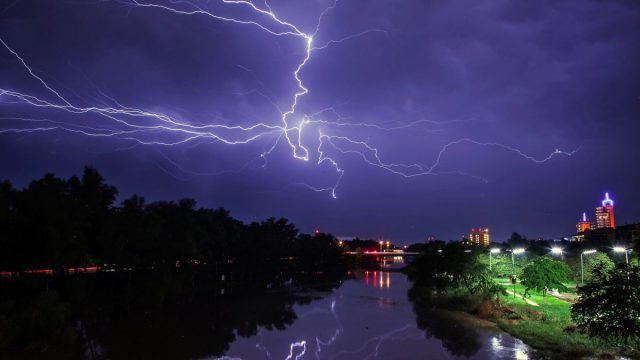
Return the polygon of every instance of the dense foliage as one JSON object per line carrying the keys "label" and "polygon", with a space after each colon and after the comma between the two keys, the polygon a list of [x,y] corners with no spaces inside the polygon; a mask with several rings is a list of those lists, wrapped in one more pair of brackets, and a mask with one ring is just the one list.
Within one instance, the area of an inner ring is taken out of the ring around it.
{"label": "dense foliage", "polygon": [[31,269],[52,269],[57,273],[88,265],[98,265],[99,269],[106,264],[115,269],[171,268],[206,264],[213,266],[233,264],[238,278],[269,278],[282,271],[332,271],[341,261],[341,252],[337,242],[332,236],[324,234],[313,236],[299,234],[298,229],[286,220],[273,218],[247,225],[231,217],[224,208],[211,209],[197,208],[193,199],[147,203],[144,199],[135,195],[123,201],[121,207],[114,204],[118,192],[116,188],[105,183],[101,175],[94,169],[86,168],[81,178],[74,176],[66,180],[48,174],[21,190],[14,189],[9,182],[0,182],[0,270],[18,273]]}
{"label": "dense foliage", "polygon": [[494,288],[494,284],[491,278],[488,266],[481,261],[482,248],[465,246],[458,242],[433,243],[426,247],[422,253],[407,267],[405,271],[409,279],[414,283],[414,287],[430,289],[439,293],[461,288],[466,290],[469,294],[473,294],[490,290]]}
{"label": "dense foliage", "polygon": [[578,325],[586,329],[589,334],[596,337],[626,344],[633,343],[636,347],[640,346],[640,291],[640,266],[621,264],[614,268],[609,268],[602,264],[594,268],[592,281],[584,286],[578,288],[579,301],[572,306],[572,318]]}
{"label": "dense foliage", "polygon": [[[420,328],[425,330],[427,336],[439,336],[428,326],[429,320],[440,309],[462,310],[496,322],[500,328],[521,339],[544,355],[553,358],[581,358],[585,356],[611,357],[615,354],[637,358],[640,344],[640,306],[637,301],[640,297],[640,281],[638,259],[629,257],[630,265],[626,265],[624,255],[613,251],[610,243],[528,240],[515,232],[506,243],[494,243],[489,250],[462,246],[460,242],[452,243],[433,241],[408,247],[423,253],[405,270],[413,284],[409,293]],[[559,290],[559,296],[547,296],[547,292],[553,289]],[[583,267],[586,287],[579,287]],[[513,296],[498,296],[505,290],[514,291]],[[491,284],[482,285],[487,276],[493,277]],[[469,347],[469,353],[461,352],[457,354],[469,356],[476,350]],[[495,303],[489,302],[489,295],[498,295]],[[510,280],[514,272],[518,281],[514,284]],[[461,281],[465,278],[476,280],[471,282]],[[480,285],[467,287],[467,283]],[[618,244],[629,248],[630,244]],[[572,310],[572,301],[577,301]],[[573,293],[577,285],[578,294]]]}
{"label": "dense foliage", "polygon": [[542,293],[546,304],[546,300],[547,292],[552,289],[556,289],[559,291],[565,292],[569,290],[564,284],[567,280],[568,267],[563,262],[551,259],[550,257],[539,257],[523,269],[522,278],[522,283],[526,288],[526,292],[528,292],[532,289]]}
{"label": "dense foliage", "polygon": [[581,273],[584,272],[584,282],[590,282],[593,277],[593,271],[596,267],[601,265],[608,269],[614,268],[615,264],[606,253],[601,252],[597,252],[593,254],[583,255],[582,264],[581,263],[580,256],[570,256],[566,258],[566,263],[569,268],[569,277],[579,283],[582,279]]}

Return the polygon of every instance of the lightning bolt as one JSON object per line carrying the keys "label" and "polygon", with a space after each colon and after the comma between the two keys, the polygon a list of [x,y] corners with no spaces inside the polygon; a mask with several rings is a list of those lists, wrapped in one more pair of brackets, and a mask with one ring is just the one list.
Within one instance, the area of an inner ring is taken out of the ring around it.
{"label": "lightning bolt", "polygon": [[344,355],[348,355],[350,359],[355,354],[360,353],[364,351],[373,344],[375,344],[373,347],[373,352],[364,357],[364,359],[368,359],[373,358],[378,356],[380,348],[385,341],[394,340],[406,340],[410,338],[413,339],[422,339],[422,336],[410,337],[402,335],[398,335],[408,331],[417,329],[413,324],[408,324],[399,328],[391,330],[386,333],[371,338],[367,340],[359,347],[355,349],[351,350],[344,350],[338,353],[337,357]]}
{"label": "lightning bolt", "polygon": [[322,341],[318,336],[315,337],[316,343],[316,350],[314,354],[317,360],[320,360],[320,354],[322,351],[322,347],[327,347],[336,341],[339,335],[344,332],[344,327],[339,319],[335,310],[336,304],[336,300],[332,300],[330,308],[330,312],[335,319],[338,326],[336,330],[332,336],[326,341]]}
{"label": "lightning bolt", "polygon": [[[357,128],[383,132],[400,131],[412,128],[419,128],[425,131],[436,132],[449,122],[418,120],[407,123],[397,122],[390,126],[361,122],[346,122],[333,106],[310,114],[298,113],[301,100],[310,93],[303,80],[302,73],[311,60],[314,53],[369,35],[388,35],[387,30],[371,28],[326,41],[319,45],[314,43],[326,16],[338,6],[337,0],[320,12],[313,32],[305,32],[297,25],[282,18],[265,2],[263,7],[247,0],[219,0],[224,7],[246,9],[255,16],[251,20],[218,14],[193,2],[181,1],[156,2],[136,0],[113,0],[130,8],[161,11],[180,16],[201,16],[216,21],[242,26],[248,26],[272,36],[299,38],[304,51],[303,55],[296,63],[291,74],[296,89],[284,110],[278,107],[272,97],[257,89],[237,94],[244,96],[255,93],[266,99],[280,114],[277,125],[270,121],[260,121],[247,126],[228,125],[216,119],[191,119],[184,121],[164,113],[135,108],[121,103],[98,89],[98,93],[104,99],[95,101],[99,105],[85,106],[70,100],[39,76],[22,56],[0,37],[0,44],[46,92],[47,96],[43,97],[9,88],[0,88],[0,104],[9,105],[19,104],[42,110],[69,115],[68,121],[22,117],[1,118],[2,123],[7,125],[0,128],[0,134],[26,134],[40,132],[62,131],[85,136],[104,138],[114,138],[138,145],[167,147],[212,144],[237,146],[268,140],[268,147],[258,157],[266,167],[268,158],[282,142],[289,147],[294,160],[308,161],[314,157],[318,166],[328,166],[338,175],[332,186],[318,187],[302,183],[298,184],[314,191],[327,192],[334,198],[345,173],[338,159],[330,154],[329,150],[343,156],[355,156],[369,165],[405,178],[421,176],[452,174],[466,176],[486,182],[485,178],[459,171],[438,171],[444,154],[451,148],[464,143],[482,147],[494,147],[511,152],[533,163],[544,163],[557,156],[573,156],[579,149],[568,151],[556,150],[545,157],[537,158],[509,145],[463,138],[444,144],[432,165],[384,161],[380,149],[368,141],[341,135],[341,128]],[[163,155],[173,168],[190,176],[221,174],[227,172],[207,173],[189,171]],[[105,121],[98,126],[89,126],[81,122],[86,116]],[[302,143],[308,133],[317,142],[315,147]],[[336,116],[336,120],[328,120],[321,117],[327,113]],[[238,65],[242,69],[255,77],[251,69]],[[254,162],[250,162],[236,171],[241,171]],[[15,121],[20,127],[10,127]],[[163,171],[172,172],[158,165]]]}
{"label": "lightning bolt", "polygon": [[306,352],[306,341],[303,340],[301,341],[290,344],[290,349],[289,354],[285,359],[285,360],[289,360],[294,359],[293,356],[294,349],[297,348],[301,347],[302,348],[302,352],[295,356],[295,360],[297,360],[301,358]]}

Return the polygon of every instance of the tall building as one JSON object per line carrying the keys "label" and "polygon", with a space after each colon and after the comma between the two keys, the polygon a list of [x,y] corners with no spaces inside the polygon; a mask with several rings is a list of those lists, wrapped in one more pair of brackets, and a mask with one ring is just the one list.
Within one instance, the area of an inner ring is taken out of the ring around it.
{"label": "tall building", "polygon": [[599,229],[604,228],[615,228],[614,209],[614,202],[609,198],[609,193],[605,193],[605,198],[602,202],[602,206],[596,207],[596,219],[595,228]]}
{"label": "tall building", "polygon": [[583,233],[586,231],[591,229],[591,222],[588,220],[585,212],[584,211],[581,220],[577,222],[576,226],[578,235],[579,234]]}
{"label": "tall building", "polygon": [[489,229],[487,228],[479,228],[477,229],[471,229],[469,241],[471,245],[477,245],[485,247],[488,247],[490,244],[490,240]]}

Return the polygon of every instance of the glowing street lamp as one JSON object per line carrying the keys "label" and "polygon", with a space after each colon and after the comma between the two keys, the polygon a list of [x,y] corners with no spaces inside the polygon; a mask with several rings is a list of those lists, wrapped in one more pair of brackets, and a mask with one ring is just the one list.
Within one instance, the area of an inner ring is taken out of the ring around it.
{"label": "glowing street lamp", "polygon": [[501,249],[497,248],[492,248],[494,249],[490,249],[489,255],[490,257],[490,272],[492,268],[492,254],[495,254],[500,253]]}
{"label": "glowing street lamp", "polygon": [[390,246],[390,241],[386,241],[386,246],[388,250]]}
{"label": "glowing street lamp", "polygon": [[517,248],[512,250],[512,272],[513,292],[513,296],[516,297],[516,291],[515,287],[516,283],[515,278],[516,280],[515,269],[515,262],[514,255],[524,254],[525,250],[524,248]]}
{"label": "glowing street lamp", "polygon": [[584,284],[584,276],[583,259],[583,255],[587,255],[592,254],[596,252],[597,251],[593,249],[591,250],[587,250],[583,251],[580,255],[581,265],[581,286],[585,285]]}
{"label": "glowing street lamp", "polygon": [[384,251],[383,250],[383,247],[384,241],[380,240],[379,242],[380,248],[380,252]]}
{"label": "glowing street lamp", "polygon": [[552,247],[551,250],[552,254],[557,255],[559,255],[562,259],[563,255],[563,249],[559,247],[555,246],[556,247]]}
{"label": "glowing street lamp", "polygon": [[628,263],[628,254],[629,250],[625,248],[620,246],[617,246],[613,248],[614,251],[619,253],[624,252],[625,254],[625,258],[627,265]]}

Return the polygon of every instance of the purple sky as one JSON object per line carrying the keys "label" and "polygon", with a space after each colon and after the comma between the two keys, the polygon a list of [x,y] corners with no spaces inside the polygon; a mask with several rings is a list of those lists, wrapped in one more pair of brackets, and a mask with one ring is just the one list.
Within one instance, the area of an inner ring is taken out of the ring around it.
{"label": "purple sky", "polygon": [[[149,200],[195,198],[202,207],[225,207],[245,222],[283,215],[308,233],[317,228],[340,236],[383,237],[406,243],[424,240],[428,236],[456,240],[472,227],[489,226],[495,241],[506,238],[512,231],[543,238],[570,236],[583,210],[591,217],[605,190],[615,199],[617,223],[640,221],[640,7],[636,1],[382,1],[342,0],[325,12],[316,35],[317,20],[333,1],[274,1],[251,4],[216,1],[172,2],[155,0],[83,1],[23,0],[0,4],[0,57],[0,176],[20,187],[49,171],[65,177],[82,172],[82,165],[95,166],[126,198],[136,192]],[[300,89],[293,74],[302,63],[298,76],[309,93],[299,96],[295,111],[282,120]],[[312,50],[306,63],[306,36],[313,36]]]}

